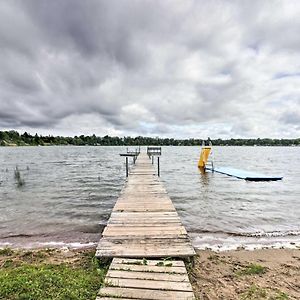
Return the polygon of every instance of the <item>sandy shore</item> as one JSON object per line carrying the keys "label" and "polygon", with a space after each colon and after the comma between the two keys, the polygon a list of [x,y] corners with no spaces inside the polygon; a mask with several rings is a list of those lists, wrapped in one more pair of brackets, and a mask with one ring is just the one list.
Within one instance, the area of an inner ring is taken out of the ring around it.
{"label": "sandy shore", "polygon": [[[198,251],[193,263],[187,263],[187,266],[190,278],[197,300],[205,300],[222,299],[226,300],[235,299],[266,299],[270,300],[291,299],[300,299],[300,249],[266,249],[250,251],[244,250],[239,250],[223,252],[215,252],[207,250],[203,251]],[[46,250],[19,250],[8,253],[3,252],[0,256],[0,272],[7,262],[18,264],[23,261],[34,264],[38,263],[55,264],[66,264],[77,265],[86,254],[93,258],[95,247],[80,249],[70,249],[65,247],[60,249]]]}
{"label": "sandy shore", "polygon": [[211,251],[197,251],[198,256],[195,259],[194,266],[190,266],[190,277],[197,299],[211,300],[216,299],[296,299],[300,299],[300,249],[295,250],[289,249],[264,249],[251,251],[243,250],[228,251],[219,253]]}

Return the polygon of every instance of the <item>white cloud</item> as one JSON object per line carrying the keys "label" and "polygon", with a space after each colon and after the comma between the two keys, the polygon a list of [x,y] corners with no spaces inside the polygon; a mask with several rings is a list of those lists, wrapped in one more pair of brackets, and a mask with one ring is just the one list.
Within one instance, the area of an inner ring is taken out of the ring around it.
{"label": "white cloud", "polygon": [[180,137],[299,137],[300,77],[300,41],[298,37],[300,30],[300,1],[153,1],[94,1],[64,0],[57,2],[16,0],[0,3],[0,127],[10,129],[27,129],[31,132],[62,134],[100,134],[135,135],[144,134]]}

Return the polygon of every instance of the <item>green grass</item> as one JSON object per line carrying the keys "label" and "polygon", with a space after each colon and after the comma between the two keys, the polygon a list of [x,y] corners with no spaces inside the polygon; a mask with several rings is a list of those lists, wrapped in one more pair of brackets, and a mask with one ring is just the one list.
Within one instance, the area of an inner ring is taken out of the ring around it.
{"label": "green grass", "polygon": [[[78,261],[65,263],[44,263],[42,259],[44,254],[48,253],[44,251],[34,252],[29,252],[17,255],[13,257],[8,250],[2,251],[0,274],[0,299],[13,300],[33,300],[37,299],[41,300],[52,299],[81,300],[95,299],[98,291],[100,287],[103,283],[107,268],[101,268],[98,262],[94,257],[94,253],[82,254],[79,255]],[[39,253],[32,258],[28,259],[33,253]],[[9,257],[6,253],[10,253]]]}
{"label": "green grass", "polygon": [[241,299],[242,300],[253,300],[262,299],[266,299],[267,295],[267,291],[265,289],[255,286],[257,285],[253,285],[249,288],[242,294]]}
{"label": "green grass", "polygon": [[267,269],[267,268],[262,266],[258,264],[251,264],[241,270],[237,271],[236,274],[239,275],[260,275],[265,273]]}
{"label": "green grass", "polygon": [[8,248],[2,248],[4,249],[0,249],[0,255],[3,256],[10,256],[14,254],[12,253],[14,253],[12,249]]}
{"label": "green grass", "polygon": [[288,300],[289,298],[289,296],[285,293],[278,290],[268,290],[264,288],[259,287],[255,285],[251,285],[244,293],[243,292],[240,298],[242,300],[255,300],[259,299],[276,300]]}
{"label": "green grass", "polygon": [[286,293],[282,292],[278,292],[278,294],[272,299],[277,300],[285,300],[289,299],[289,297]]}

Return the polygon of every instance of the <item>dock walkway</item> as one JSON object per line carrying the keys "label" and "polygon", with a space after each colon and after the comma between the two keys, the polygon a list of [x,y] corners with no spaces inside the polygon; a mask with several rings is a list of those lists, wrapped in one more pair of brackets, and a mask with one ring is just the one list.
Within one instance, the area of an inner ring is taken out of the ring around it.
{"label": "dock walkway", "polygon": [[106,286],[100,289],[97,299],[101,300],[117,298],[128,299],[195,299],[183,261],[179,259],[194,256],[195,252],[173,204],[148,157],[145,153],[141,153],[138,158],[117,201],[97,247],[96,256],[100,258],[107,257],[114,258],[106,277]]}

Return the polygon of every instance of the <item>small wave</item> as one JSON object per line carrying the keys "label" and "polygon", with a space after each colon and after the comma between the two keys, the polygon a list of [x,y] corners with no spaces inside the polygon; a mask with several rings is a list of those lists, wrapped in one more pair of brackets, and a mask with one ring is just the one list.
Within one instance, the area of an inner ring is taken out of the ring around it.
{"label": "small wave", "polygon": [[300,236],[300,230],[277,231],[272,231],[268,232],[264,231],[250,232],[233,232],[218,230],[192,230],[190,231],[194,234],[202,234],[219,235],[223,235],[241,237],[277,237],[296,236]]}
{"label": "small wave", "polygon": [[296,236],[300,235],[300,230],[291,230],[289,231],[280,231],[264,232],[260,232],[250,233],[242,234],[242,236],[255,237],[279,237],[292,236]]}
{"label": "small wave", "polygon": [[81,243],[79,242],[72,242],[68,243],[64,242],[59,242],[52,241],[48,242],[39,243],[35,244],[38,245],[40,247],[49,247],[60,248],[64,247],[76,249],[81,248],[95,247],[94,246],[98,244],[94,242]]}
{"label": "small wave", "polygon": [[10,242],[12,243],[6,242],[0,242],[0,249],[7,247],[27,249],[52,248],[59,248],[57,249],[68,248],[72,249],[89,248],[94,247],[98,244],[95,242],[85,242],[87,243],[77,242],[50,241],[48,242],[33,242],[24,244],[16,243]]}
{"label": "small wave", "polygon": [[256,249],[273,248],[277,249],[280,248],[288,248],[295,249],[300,248],[300,240],[299,235],[273,236],[241,236],[208,234],[202,235],[196,234],[192,234],[191,237],[192,238],[194,247],[198,249],[210,249],[216,251],[223,251],[241,249],[252,250]]}
{"label": "small wave", "polygon": [[40,236],[40,234],[14,234],[12,235],[0,236],[1,239],[19,238],[28,238],[36,236]]}
{"label": "small wave", "polygon": [[251,250],[268,249],[299,249],[300,247],[300,243],[288,242],[277,242],[270,244],[254,243],[244,244],[246,243],[226,244],[216,244],[204,243],[200,245],[194,243],[194,247],[199,250],[210,250],[218,252],[228,251],[235,250],[248,250],[253,251]]}

